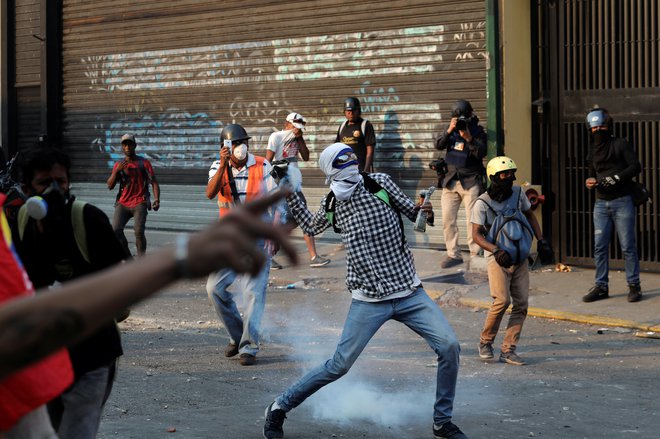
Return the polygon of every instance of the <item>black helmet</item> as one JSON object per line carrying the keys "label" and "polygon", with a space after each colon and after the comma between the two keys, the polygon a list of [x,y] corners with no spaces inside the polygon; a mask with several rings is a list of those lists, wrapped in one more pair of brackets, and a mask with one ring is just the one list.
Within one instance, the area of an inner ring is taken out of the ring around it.
{"label": "black helmet", "polygon": [[246,131],[241,125],[237,124],[231,124],[224,126],[221,132],[221,138],[224,140],[231,140],[232,142],[236,141],[247,140],[251,138]]}
{"label": "black helmet", "polygon": [[612,130],[613,120],[611,116],[608,111],[604,108],[595,107],[588,112],[585,120],[587,129],[590,130],[594,127],[601,126],[606,126],[610,132]]}
{"label": "black helmet", "polygon": [[349,97],[345,99],[344,104],[344,110],[346,110],[361,111],[361,107],[359,99],[355,97]]}
{"label": "black helmet", "polygon": [[467,118],[472,117],[473,109],[469,101],[463,100],[459,100],[454,103],[452,110],[452,117],[458,117],[462,116]]}

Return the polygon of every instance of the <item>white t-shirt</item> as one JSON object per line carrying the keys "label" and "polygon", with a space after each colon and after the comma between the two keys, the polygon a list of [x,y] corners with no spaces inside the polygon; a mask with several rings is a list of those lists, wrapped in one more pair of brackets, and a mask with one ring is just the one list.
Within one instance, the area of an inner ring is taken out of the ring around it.
{"label": "white t-shirt", "polygon": [[276,161],[286,159],[293,165],[298,168],[297,158],[300,148],[299,142],[301,138],[295,137],[293,130],[283,130],[272,133],[269,138],[267,150],[275,152],[274,153],[273,161]]}

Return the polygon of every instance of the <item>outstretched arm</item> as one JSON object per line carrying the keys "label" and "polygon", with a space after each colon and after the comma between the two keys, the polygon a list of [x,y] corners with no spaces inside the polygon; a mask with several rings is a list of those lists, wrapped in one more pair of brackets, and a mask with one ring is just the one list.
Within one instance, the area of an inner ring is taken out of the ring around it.
{"label": "outstretched arm", "polygon": [[265,197],[234,209],[214,225],[199,233],[179,238],[175,247],[169,247],[140,258],[65,284],[59,289],[27,298],[4,303],[0,308],[0,378],[18,370],[64,346],[73,344],[113,319],[120,311],[149,296],[176,280],[186,277],[192,278],[201,276],[225,267],[240,273],[246,272],[256,275],[265,262],[264,252],[255,245],[259,239],[269,239],[275,241],[293,262],[297,262],[296,250],[286,237],[285,230],[262,222],[261,217],[265,209],[288,194],[282,191],[277,191]]}

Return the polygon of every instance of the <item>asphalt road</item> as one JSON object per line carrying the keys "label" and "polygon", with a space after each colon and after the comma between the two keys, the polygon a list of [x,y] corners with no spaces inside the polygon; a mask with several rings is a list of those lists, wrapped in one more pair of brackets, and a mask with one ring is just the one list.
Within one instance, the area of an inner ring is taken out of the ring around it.
{"label": "asphalt road", "polygon": [[[311,288],[287,290],[271,286],[263,326],[263,343],[256,367],[242,367],[236,359],[227,359],[221,354],[228,340],[207,298],[203,280],[182,282],[133,309],[130,319],[121,324],[125,354],[120,362],[118,378],[103,417],[99,438],[201,438],[260,438],[266,405],[305,371],[332,355],[350,301],[341,279],[320,277],[307,286]],[[476,355],[477,340],[485,315],[484,311],[443,304],[442,308],[457,333],[463,349],[453,420],[472,438],[659,438],[660,424],[658,401],[660,394],[660,340],[636,338],[631,333],[597,332],[598,327],[533,318],[527,320],[518,352],[530,363],[522,367],[482,361]],[[425,342],[406,327],[391,321],[382,328],[346,377],[328,386],[290,413],[284,426],[286,438],[431,438],[432,408],[435,385],[435,357]]]}

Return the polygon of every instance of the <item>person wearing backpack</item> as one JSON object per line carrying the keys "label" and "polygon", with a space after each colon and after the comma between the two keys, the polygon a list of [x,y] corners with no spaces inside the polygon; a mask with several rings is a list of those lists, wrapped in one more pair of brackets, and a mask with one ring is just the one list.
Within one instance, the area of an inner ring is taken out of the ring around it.
{"label": "person wearing backpack", "polygon": [[633,148],[625,139],[614,137],[612,131],[613,120],[605,108],[595,108],[587,114],[586,121],[590,136],[590,145],[587,158],[588,176],[584,185],[590,190],[596,189],[596,198],[593,214],[594,233],[595,285],[582,299],[585,303],[609,298],[608,280],[609,270],[609,249],[613,226],[615,228],[624,258],[628,290],[627,302],[639,302],[642,298],[639,272],[640,270],[635,231],[636,221],[636,214],[631,195],[634,185],[633,178],[641,172],[641,165]]}
{"label": "person wearing backpack", "polygon": [[[24,204],[18,212],[18,220],[12,226],[12,235],[16,250],[35,289],[43,289],[104,270],[119,263],[126,257],[105,213],[89,203],[82,203],[70,194],[70,158],[56,147],[41,147],[25,152],[20,162],[21,180],[24,193],[29,197],[40,196],[42,200],[42,209],[31,209],[32,203]],[[68,348],[75,376],[73,384],[59,396],[48,403],[48,411],[54,428],[61,439],[91,439],[96,437],[104,405],[112,390],[117,358],[123,354],[118,326],[112,320],[88,337]],[[91,289],[88,294],[96,294]]]}
{"label": "person wearing backpack", "polygon": [[338,130],[335,142],[343,143],[351,147],[358,158],[358,167],[360,172],[374,172],[373,166],[373,162],[376,145],[376,138],[375,131],[371,122],[361,117],[361,105],[358,97],[347,97],[344,102],[344,115],[346,119],[340,126]]}
{"label": "person wearing backpack", "polygon": [[[127,256],[132,256],[124,233],[125,227],[130,218],[134,218],[135,245],[139,256],[145,255],[147,244],[145,233],[145,227],[148,210],[158,211],[160,207],[160,188],[150,161],[136,154],[136,142],[134,134],[124,134],[121,138],[121,146],[125,159],[114,164],[111,174],[107,181],[108,190],[113,190],[119,180],[120,186],[115,205],[115,210],[113,218],[113,228],[125,251]],[[149,183],[152,187],[154,199],[150,200]]]}
{"label": "person wearing backpack", "polygon": [[493,359],[493,344],[505,313],[511,303],[513,304],[504,339],[501,346],[499,361],[515,365],[527,364],[516,353],[516,349],[527,313],[529,286],[529,268],[527,258],[531,250],[533,238],[538,240],[537,248],[540,253],[551,251],[549,244],[543,238],[540,226],[532,212],[530,202],[520,186],[514,186],[516,165],[510,157],[500,156],[492,159],[488,162],[486,170],[490,185],[486,192],[479,197],[473,207],[471,221],[474,240],[485,251],[490,292],[493,301],[489,309],[480,337],[478,350],[480,359]]}
{"label": "person wearing backpack", "polygon": [[328,360],[311,371],[277,397],[266,409],[263,433],[266,439],[284,438],[283,425],[287,413],[324,386],[336,381],[346,374],[379,328],[389,320],[396,320],[406,325],[426,340],[437,356],[436,389],[433,419],[433,437],[438,438],[467,439],[466,435],[451,422],[458,369],[460,347],[453,330],[439,307],[426,293],[416,272],[412,254],[406,242],[400,217],[404,216],[414,222],[421,208],[432,218],[432,204],[417,205],[384,173],[364,174],[359,172],[357,155],[344,143],[336,143],[327,147],[320,155],[319,166],[330,183],[331,193],[321,201],[320,209],[312,214],[296,193],[286,198],[292,213],[302,230],[312,235],[318,234],[332,226],[340,231],[347,255],[346,285],[353,298],[335,354]]}

